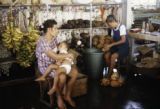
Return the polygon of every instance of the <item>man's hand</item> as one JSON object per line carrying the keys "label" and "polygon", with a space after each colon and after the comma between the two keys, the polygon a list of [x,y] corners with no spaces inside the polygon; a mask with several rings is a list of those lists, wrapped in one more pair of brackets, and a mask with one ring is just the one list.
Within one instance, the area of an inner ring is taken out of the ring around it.
{"label": "man's hand", "polygon": [[110,48],[114,45],[110,44],[108,45],[107,46],[108,50],[110,50]]}
{"label": "man's hand", "polygon": [[110,48],[114,45],[110,44],[108,45],[107,45],[101,50],[105,52],[110,50]]}

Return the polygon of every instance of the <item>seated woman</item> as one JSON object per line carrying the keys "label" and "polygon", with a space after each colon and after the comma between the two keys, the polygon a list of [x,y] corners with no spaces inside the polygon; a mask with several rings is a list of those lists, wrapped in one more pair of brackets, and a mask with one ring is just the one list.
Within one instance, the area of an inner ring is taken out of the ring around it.
{"label": "seated woman", "polygon": [[[44,35],[40,37],[40,38],[37,42],[36,51],[36,55],[38,62],[38,67],[40,71],[40,73],[44,74],[48,66],[52,64],[55,64],[56,60],[62,60],[66,58],[70,58],[72,56],[69,54],[57,54],[57,46],[59,43],[57,39],[58,30],[57,27],[57,22],[55,20],[51,19],[48,19],[50,20],[46,20],[43,24],[43,27]],[[67,83],[66,86],[66,93],[64,97],[64,98],[68,103],[74,107],[75,107],[75,103],[74,102],[71,98],[71,94],[73,87],[74,84],[77,78],[78,72],[76,65],[72,65],[70,74],[67,76],[70,76],[71,77]],[[65,74],[61,74],[59,77],[58,86],[58,90],[56,90],[57,95],[57,99],[58,107],[61,109],[65,109],[65,106],[62,95],[62,91],[66,82],[66,76]],[[53,70],[51,74],[53,74],[56,72],[54,71]],[[54,78],[54,75],[50,76]]]}
{"label": "seated woman", "polygon": [[123,25],[117,22],[117,21],[113,15],[109,15],[106,20],[107,25],[111,28],[112,32],[111,30],[111,36],[113,40],[113,42],[105,47],[104,46],[105,50],[104,48],[105,53],[105,57],[106,65],[109,66],[109,71],[105,80],[107,80],[106,83],[108,85],[110,84],[111,76],[113,72],[113,68],[115,67],[116,63],[117,60],[125,58],[129,53],[129,45],[127,37],[126,27]]}
{"label": "seated woman", "polygon": [[[49,76],[49,74],[53,71],[55,71],[54,76],[54,83],[53,87],[49,90],[48,94],[50,95],[54,93],[56,91],[59,79],[59,77],[63,72],[66,76],[67,75],[70,73],[72,64],[74,64],[74,55],[70,53],[69,54],[73,57],[62,59],[64,60],[57,60],[56,64],[52,64],[48,66],[45,72],[42,76],[35,80],[38,81],[44,81],[47,76]],[[63,42],[59,44],[58,49],[59,53],[62,54],[68,54],[68,47],[67,43]]]}

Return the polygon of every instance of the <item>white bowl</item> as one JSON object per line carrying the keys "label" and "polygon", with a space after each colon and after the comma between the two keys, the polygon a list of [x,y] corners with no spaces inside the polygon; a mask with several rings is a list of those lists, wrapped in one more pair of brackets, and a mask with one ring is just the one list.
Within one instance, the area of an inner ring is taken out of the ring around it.
{"label": "white bowl", "polygon": [[72,0],[72,3],[75,4],[87,4],[92,3],[93,0]]}

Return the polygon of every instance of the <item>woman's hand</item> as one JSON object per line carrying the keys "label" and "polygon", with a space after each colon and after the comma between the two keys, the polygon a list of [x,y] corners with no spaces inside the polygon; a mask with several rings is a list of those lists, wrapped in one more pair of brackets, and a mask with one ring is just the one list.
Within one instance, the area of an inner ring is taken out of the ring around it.
{"label": "woman's hand", "polygon": [[56,65],[60,66],[62,64],[62,60],[58,60],[56,63]]}
{"label": "woman's hand", "polygon": [[69,53],[67,55],[66,53],[66,58],[70,58],[73,59],[74,58],[73,54]]}

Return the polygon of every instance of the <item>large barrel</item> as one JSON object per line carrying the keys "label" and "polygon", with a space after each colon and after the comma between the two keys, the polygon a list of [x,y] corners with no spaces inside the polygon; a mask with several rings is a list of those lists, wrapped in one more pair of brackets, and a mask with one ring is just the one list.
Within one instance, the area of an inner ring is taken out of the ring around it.
{"label": "large barrel", "polygon": [[85,59],[84,57],[85,61],[85,68],[87,73],[90,78],[95,79],[100,79],[100,78],[102,75],[103,70],[104,66],[104,63],[103,52],[97,49],[93,48],[89,48],[85,50],[85,57],[84,55]]}

